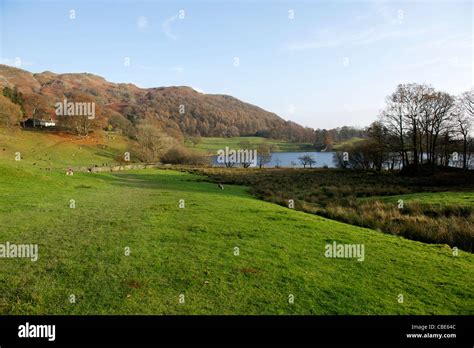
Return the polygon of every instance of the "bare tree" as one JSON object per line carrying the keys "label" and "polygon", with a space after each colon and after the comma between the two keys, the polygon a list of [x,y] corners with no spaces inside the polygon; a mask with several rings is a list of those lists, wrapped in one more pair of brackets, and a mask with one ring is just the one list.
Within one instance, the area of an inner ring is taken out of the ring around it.
{"label": "bare tree", "polygon": [[345,169],[348,168],[348,162],[349,161],[345,160],[344,152],[340,151],[336,151],[333,155],[333,163],[337,168],[341,168]]}
{"label": "bare tree", "polygon": [[454,104],[454,98],[448,94],[443,92],[433,92],[424,96],[423,114],[421,123],[423,132],[426,139],[426,151],[429,157],[429,162],[435,164],[436,150],[437,141],[440,134],[449,128],[452,116],[451,112]]}
{"label": "bare tree", "polygon": [[311,168],[314,163],[315,165],[316,161],[313,157],[307,154],[306,154],[299,157],[298,158],[298,159],[302,165],[303,165],[305,169],[308,164],[310,167]]}
{"label": "bare tree", "polygon": [[458,99],[458,102],[460,106],[466,114],[470,117],[474,117],[474,88],[469,91],[464,92]]}
{"label": "bare tree", "polygon": [[143,160],[148,161],[156,161],[167,151],[175,144],[175,140],[168,136],[153,125],[148,124],[144,125],[139,125],[137,128],[137,138],[141,151],[141,156]]}
{"label": "bare tree", "polygon": [[454,98],[447,93],[436,91],[432,87],[422,84],[412,84],[399,85],[394,93],[387,98],[387,105],[381,116],[381,121],[387,132],[382,136],[387,139],[385,143],[389,149],[399,152],[404,166],[412,163],[416,170],[419,163],[423,164],[424,160],[435,165],[437,158],[437,145],[442,144],[444,152],[450,143],[451,131],[452,110],[454,103]]}
{"label": "bare tree", "polygon": [[[248,151],[246,152],[249,153],[252,151],[253,151],[253,146],[248,140],[244,140],[240,142],[239,143],[240,150]],[[246,156],[243,158],[241,158],[241,164],[243,168],[248,168],[253,165],[255,165],[256,158],[253,159],[254,162],[252,162],[250,156]]]}
{"label": "bare tree", "polygon": [[281,162],[282,161],[278,158],[276,158],[275,161],[275,168],[280,168]]}
{"label": "bare tree", "polygon": [[454,128],[457,134],[458,134],[462,137],[463,145],[463,168],[467,170],[468,164],[467,165],[468,154],[469,136],[472,130],[474,117],[473,113],[474,109],[472,108],[474,99],[473,96],[473,91],[469,91],[471,92],[466,92],[457,98],[456,102],[456,106],[453,112],[453,116]]}
{"label": "bare tree", "polygon": [[422,152],[419,151],[419,134],[421,126],[420,123],[420,119],[423,114],[423,110],[425,106],[425,100],[428,94],[434,93],[433,88],[423,84],[410,83],[412,84],[398,85],[398,90],[400,94],[403,105],[405,111],[403,116],[409,128],[409,135],[411,139],[411,149],[413,157],[413,164],[416,170],[418,165],[420,156],[422,156]]}
{"label": "bare tree", "polygon": [[395,92],[386,98],[386,102],[387,106],[381,115],[381,122],[387,130],[388,135],[391,140],[386,144],[391,147],[392,151],[398,151],[402,160],[403,167],[408,164],[408,157],[405,143],[406,141],[406,130],[404,120],[403,92],[398,88]]}

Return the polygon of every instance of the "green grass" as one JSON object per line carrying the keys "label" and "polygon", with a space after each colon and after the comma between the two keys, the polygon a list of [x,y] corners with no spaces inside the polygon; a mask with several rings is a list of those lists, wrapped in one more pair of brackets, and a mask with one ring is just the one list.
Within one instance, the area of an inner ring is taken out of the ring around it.
{"label": "green grass", "polygon": [[[296,209],[346,223],[404,237],[426,243],[447,244],[470,252],[474,252],[474,206],[450,204],[421,204],[414,202],[407,202],[402,210],[398,208],[398,199],[399,195],[428,193],[436,197],[436,191],[443,197],[445,191],[464,191],[466,196],[470,196],[474,191],[472,174],[461,171],[453,173],[440,173],[430,177],[406,177],[386,172],[378,173],[336,169],[280,169],[268,168],[262,169],[196,168],[193,173],[206,175],[211,181],[232,184],[240,184],[250,187],[253,194],[264,200],[286,206],[289,199],[293,199]],[[388,202],[382,202],[381,197],[396,197],[386,198]]]}
{"label": "green grass", "polygon": [[206,137],[202,137],[200,143],[195,146],[188,141],[186,142],[186,146],[202,153],[207,153],[216,154],[218,150],[225,149],[226,146],[232,149],[239,149],[239,144],[243,141],[247,141],[252,145],[258,146],[260,144],[265,143],[274,147],[274,152],[298,152],[314,150],[311,144],[303,143],[293,143],[264,138],[262,137],[238,137],[226,138]]}
{"label": "green grass", "polygon": [[128,151],[129,145],[125,138],[114,135],[114,139],[109,139],[101,134],[91,138],[85,139],[64,135],[60,135],[42,131],[20,130],[16,130],[0,128],[0,161],[14,163],[16,151],[20,153],[22,158],[22,163],[34,167],[43,168],[62,169],[69,166],[73,167],[99,165],[116,163],[116,157],[123,156],[124,152]]}
{"label": "green grass", "polygon": [[335,142],[332,147],[332,150],[337,151],[344,151],[351,147],[352,146],[357,143],[366,140],[363,138],[359,138],[355,137],[348,140],[341,142]]}
{"label": "green grass", "polygon": [[430,192],[426,193],[419,193],[399,195],[382,197],[373,197],[369,198],[389,203],[397,204],[400,199],[403,200],[404,204],[412,202],[415,203],[431,205],[452,206],[474,206],[474,192]]}
{"label": "green grass", "polygon": [[[472,280],[474,273],[474,255],[462,251],[456,258],[449,248],[441,245],[428,245],[314,216],[257,200],[247,194],[245,188],[226,185],[224,192],[192,175],[178,172],[149,170],[112,174],[76,174],[73,178],[54,172],[43,174],[33,170],[2,165],[0,179],[0,240],[15,243],[38,243],[40,256],[37,262],[24,259],[0,259],[0,314],[307,314],[473,314]],[[334,240],[340,243],[365,244],[365,261],[324,258],[324,246]],[[70,293],[78,298],[76,305],[67,303]],[[295,295],[295,303],[291,306],[287,300],[290,293]],[[178,304],[179,294],[185,294],[186,304]],[[69,209],[69,199],[76,200],[76,209]],[[131,256],[124,256],[124,247],[131,247]],[[401,305],[397,301],[398,294],[403,294],[405,301]],[[185,209],[179,209],[177,202],[185,199]],[[234,256],[234,247],[240,248],[240,256]]]}
{"label": "green grass", "polygon": [[[148,170],[98,174],[78,173],[69,178],[62,170],[43,171],[26,160],[30,155],[25,144],[7,142],[1,134],[0,142],[9,147],[0,158],[0,243],[39,243],[39,258],[36,263],[26,259],[0,259],[0,314],[474,314],[473,280],[474,276],[474,255],[461,251],[455,256],[447,245],[430,245],[338,222],[259,200],[251,196],[244,186],[226,185],[223,191],[200,176],[169,170]],[[365,260],[325,258],[325,244],[334,242],[365,245]],[[68,157],[62,145],[48,147],[49,155],[77,163],[87,160]],[[25,161],[11,161],[10,152],[23,146],[25,152]],[[185,304],[179,304],[179,294],[185,294]],[[76,304],[69,303],[70,294],[76,295]],[[295,296],[294,304],[288,304],[289,293]],[[69,208],[70,199],[75,199],[76,209]],[[182,198],[186,202],[183,210],[177,205]],[[97,160],[103,158],[92,151],[91,158]],[[398,295],[403,294],[404,303],[397,303]],[[239,247],[240,255],[234,256],[234,247]],[[130,256],[125,255],[125,247],[130,247]]]}

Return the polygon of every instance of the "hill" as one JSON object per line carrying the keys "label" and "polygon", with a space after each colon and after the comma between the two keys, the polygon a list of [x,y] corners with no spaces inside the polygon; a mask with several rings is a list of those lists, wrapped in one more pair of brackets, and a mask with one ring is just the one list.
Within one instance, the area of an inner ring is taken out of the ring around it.
{"label": "hill", "polygon": [[175,137],[182,137],[186,135],[194,135],[219,137],[254,136],[254,135],[293,141],[310,142],[312,138],[312,131],[293,122],[284,120],[277,115],[227,95],[203,94],[189,87],[182,86],[178,87],[140,88],[132,84],[118,84],[107,81],[103,78],[89,73],[56,74],[50,71],[34,74],[27,71],[0,64],[0,87],[17,88],[24,96],[26,117],[49,118],[54,116],[54,104],[65,99],[89,101],[94,101],[100,109],[100,126],[105,127],[109,125],[119,128],[123,128],[143,122],[153,124]]}

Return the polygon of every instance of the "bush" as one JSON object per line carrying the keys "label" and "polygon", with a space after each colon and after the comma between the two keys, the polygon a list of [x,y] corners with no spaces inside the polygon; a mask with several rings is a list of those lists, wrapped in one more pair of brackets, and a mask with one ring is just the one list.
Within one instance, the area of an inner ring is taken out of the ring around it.
{"label": "bush", "polygon": [[200,165],[209,164],[209,160],[207,157],[197,154],[182,146],[174,146],[165,153],[161,158],[161,162],[169,164],[183,164]]}

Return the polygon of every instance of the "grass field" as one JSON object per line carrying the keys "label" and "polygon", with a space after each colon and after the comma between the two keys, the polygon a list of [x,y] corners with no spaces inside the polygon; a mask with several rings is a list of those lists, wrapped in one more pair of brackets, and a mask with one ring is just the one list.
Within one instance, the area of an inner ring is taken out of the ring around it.
{"label": "grass field", "polygon": [[273,152],[301,152],[314,150],[311,144],[301,143],[292,143],[264,138],[262,137],[240,137],[226,138],[202,137],[200,143],[195,146],[188,141],[185,144],[190,148],[203,153],[207,153],[216,154],[218,150],[225,149],[226,146],[232,149],[238,149],[240,142],[247,141],[252,145],[258,146],[260,144],[264,143],[273,146]]}
{"label": "grass field", "polygon": [[[461,171],[442,172],[430,177],[408,177],[385,172],[371,172],[331,169],[255,169],[197,168],[193,173],[203,174],[215,182],[244,185],[250,187],[254,195],[267,201],[287,206],[289,198],[293,200],[296,209],[354,225],[369,228],[386,233],[390,233],[426,243],[445,244],[474,253],[474,206],[470,200],[474,191],[474,174]],[[406,195],[422,198],[427,202],[432,201],[445,202],[441,204],[422,204]],[[400,197],[409,198],[400,209],[398,204]]]}
{"label": "grass field", "polygon": [[16,130],[0,128],[0,160],[8,162],[15,158],[15,153],[20,152],[22,160],[21,163],[30,165],[39,168],[43,168],[61,169],[71,166],[73,167],[99,165],[116,163],[116,157],[123,156],[124,152],[129,150],[129,143],[122,137],[115,135],[110,139],[102,134],[88,138],[79,138],[68,135],[50,133],[42,131],[22,130]]}
{"label": "grass field", "polygon": [[451,206],[463,206],[474,207],[474,192],[425,192],[423,193],[418,193],[399,195],[390,196],[384,197],[372,197],[369,199],[374,199],[389,203],[397,204],[400,199],[403,200],[404,204],[414,203],[430,205]]}
{"label": "grass field", "polygon": [[[0,157],[0,243],[38,243],[39,259],[35,262],[25,259],[0,259],[0,314],[474,314],[474,254],[461,251],[457,257],[447,245],[430,245],[338,222],[259,200],[251,196],[245,186],[225,185],[223,192],[200,176],[171,170],[148,170],[113,173],[77,173],[72,177],[59,170],[43,171],[26,160],[17,162],[11,158],[17,144],[10,144]],[[365,260],[325,258],[325,245],[333,242],[365,245]],[[49,147],[50,156],[60,156],[57,147]],[[93,161],[102,159],[100,154],[91,153]],[[289,294],[294,295],[294,304],[289,303]],[[184,200],[185,208],[179,208],[179,200]],[[70,295],[75,295],[76,303],[70,303]],[[75,201],[75,208],[70,208],[71,199]],[[184,295],[185,303],[180,303],[180,295]],[[404,303],[397,302],[401,293]],[[82,162],[75,157],[74,163]]]}
{"label": "grass field", "polygon": [[364,138],[360,138],[354,137],[356,138],[351,138],[350,140],[339,142],[334,143],[332,147],[333,150],[336,151],[345,151],[352,146],[364,140]]}

